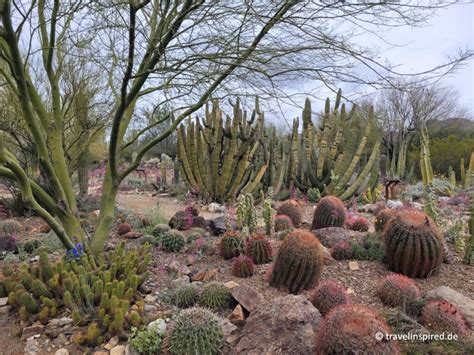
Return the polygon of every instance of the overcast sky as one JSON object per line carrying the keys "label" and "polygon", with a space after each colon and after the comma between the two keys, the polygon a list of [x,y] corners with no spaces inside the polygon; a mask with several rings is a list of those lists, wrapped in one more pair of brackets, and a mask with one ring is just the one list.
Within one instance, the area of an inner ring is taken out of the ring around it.
{"label": "overcast sky", "polygon": [[[355,42],[376,50],[380,55],[379,59],[386,58],[392,65],[398,65],[396,71],[402,73],[420,73],[447,62],[449,56],[454,56],[459,49],[474,51],[474,1],[464,1],[440,10],[422,27],[402,27],[377,30],[377,33],[383,40],[372,34],[363,35]],[[471,60],[453,74],[442,79],[441,83],[445,85],[451,85],[460,92],[460,103],[470,111],[470,118],[474,118],[474,60]],[[322,100],[312,100],[312,110],[317,112],[323,108],[323,99],[327,96],[334,100],[334,94],[318,85],[312,85],[308,83],[296,83],[292,82],[287,89],[303,92],[316,88],[317,95]],[[280,120],[283,114],[286,122],[290,122],[295,117],[301,115],[301,109],[293,106],[281,104],[281,112],[270,114],[283,124]],[[349,85],[341,85],[344,94],[354,99],[367,90],[366,88]],[[300,106],[305,102],[302,97]]]}

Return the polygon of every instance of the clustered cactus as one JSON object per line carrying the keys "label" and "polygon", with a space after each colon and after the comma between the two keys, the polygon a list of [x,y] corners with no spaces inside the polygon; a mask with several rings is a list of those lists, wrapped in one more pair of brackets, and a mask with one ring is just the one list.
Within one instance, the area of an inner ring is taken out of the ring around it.
{"label": "clustered cactus", "polygon": [[250,237],[245,243],[244,251],[246,255],[250,257],[255,264],[264,264],[270,262],[272,259],[272,249],[270,243],[265,236],[260,234],[257,234]]}
{"label": "clustered cactus", "polygon": [[233,231],[228,231],[221,237],[219,245],[220,255],[226,260],[230,259],[237,256],[241,254],[243,250],[244,244],[242,237],[238,231]]}
{"label": "clustered cactus", "polygon": [[241,256],[236,257],[233,263],[232,268],[232,274],[237,277],[243,278],[247,278],[252,276],[254,273],[254,265],[251,258],[247,256],[243,255],[239,255]]}
{"label": "clustered cactus", "polygon": [[296,294],[303,290],[312,288],[318,281],[323,268],[323,256],[321,244],[314,236],[311,232],[303,230],[296,230],[289,234],[282,244],[278,252],[269,281],[271,286],[276,287],[286,287],[290,293]]}
{"label": "clustered cactus", "polygon": [[3,286],[8,293],[9,303],[18,310],[20,318],[25,320],[29,317],[36,318],[44,323],[58,314],[59,308],[63,305],[71,311],[71,316],[76,324],[89,324],[85,339],[79,340],[91,345],[102,342],[103,338],[99,335],[104,333],[108,335],[122,334],[125,327],[134,326],[140,324],[140,315],[137,310],[130,309],[133,303],[139,305],[138,310],[143,310],[143,302],[137,298],[137,291],[141,284],[148,278],[149,274],[146,270],[151,258],[148,245],[142,246],[141,250],[125,251],[125,245],[123,241],[115,250],[102,255],[97,259],[87,254],[70,261],[62,260],[52,265],[46,254],[41,254],[38,266],[31,266],[23,265],[20,272],[9,276],[3,281]]}
{"label": "clustered cactus", "polygon": [[298,201],[294,199],[290,199],[290,200],[285,201],[281,204],[277,210],[277,215],[284,215],[288,216],[291,220],[294,227],[297,228],[301,225],[303,218],[303,209],[299,201]]}
{"label": "clustered cactus", "polygon": [[183,235],[181,231],[175,230],[171,230],[163,233],[161,237],[162,245],[163,250],[167,252],[178,252],[183,248],[185,244],[185,240]]}
{"label": "clustered cactus", "polygon": [[421,317],[423,324],[432,330],[439,332],[452,332],[460,336],[466,335],[468,331],[468,328],[465,320],[462,314],[457,310],[455,306],[445,301],[439,301],[435,300],[426,304],[423,309]]}
{"label": "clustered cactus", "polygon": [[175,305],[180,308],[186,308],[191,307],[195,305],[198,299],[198,293],[197,289],[194,285],[190,284],[186,285],[184,285],[177,289],[174,297]]}
{"label": "clustered cactus", "polygon": [[325,316],[331,310],[335,307],[342,304],[346,304],[350,303],[350,298],[343,284],[339,281],[331,279],[321,281],[311,294],[310,299],[311,303],[318,309],[322,316]]}
{"label": "clustered cactus", "polygon": [[236,212],[237,216],[237,220],[243,231],[245,235],[249,235],[253,232],[257,225],[257,216],[256,211],[254,205],[254,200],[252,194],[241,194],[237,200],[237,208]]}
{"label": "clustered cactus", "polygon": [[219,282],[210,282],[203,287],[201,294],[199,298],[199,304],[204,307],[208,308],[212,310],[219,310],[224,309],[228,306],[231,299],[231,294],[228,288],[223,284]]}
{"label": "clustered cactus", "polygon": [[0,236],[10,236],[17,235],[21,232],[21,227],[20,223],[12,219],[7,219],[9,220],[0,221]]}
{"label": "clustered cactus", "polygon": [[400,274],[390,274],[381,280],[378,285],[376,292],[383,304],[392,307],[407,307],[409,308],[417,303],[421,297],[421,293],[419,287],[412,279]]}
{"label": "clustered cactus", "polygon": [[442,236],[434,221],[424,213],[416,210],[406,210],[398,213],[397,216],[393,217],[385,228],[383,235],[386,259],[390,270],[414,278],[424,278],[436,272],[439,268],[443,260],[443,251]]}
{"label": "clustered cactus", "polygon": [[316,354],[362,354],[366,353],[383,354],[400,354],[399,346],[397,340],[376,339],[375,335],[379,332],[384,335],[393,333],[384,320],[374,311],[364,306],[355,304],[347,304],[334,307],[326,316],[319,326],[316,336]]}
{"label": "clustered cactus", "polygon": [[310,229],[313,230],[330,227],[342,227],[346,220],[347,214],[346,209],[344,205],[340,199],[335,196],[326,196],[320,200],[316,207],[314,211],[312,224]]}
{"label": "clustered cactus", "polygon": [[209,310],[198,307],[193,307],[180,312],[177,318],[174,326],[170,333],[169,342],[169,349],[171,354],[183,355],[194,354],[218,354],[224,343],[224,335],[218,317]]}

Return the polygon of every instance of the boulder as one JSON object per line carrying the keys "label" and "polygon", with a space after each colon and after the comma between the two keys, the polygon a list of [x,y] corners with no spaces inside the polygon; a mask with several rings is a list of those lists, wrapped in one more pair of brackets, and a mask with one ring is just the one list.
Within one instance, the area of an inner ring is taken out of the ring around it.
{"label": "boulder", "polygon": [[240,340],[231,352],[233,354],[311,354],[315,353],[315,344],[314,340],[317,327],[322,318],[318,310],[302,295],[288,295],[264,304],[251,313],[242,330]]}
{"label": "boulder", "polygon": [[[227,223],[226,222],[225,217],[221,216],[216,218],[209,220],[209,227],[211,231],[214,236],[219,236],[225,233],[228,229]],[[232,229],[236,229],[237,227],[235,220],[230,222]]]}
{"label": "boulder", "polygon": [[123,345],[118,345],[114,347],[110,350],[110,355],[125,355],[125,346]]}
{"label": "boulder", "polygon": [[426,293],[426,298],[430,300],[443,300],[453,304],[464,317],[470,329],[474,331],[474,300],[446,286],[442,286],[434,289]]}
{"label": "boulder", "polygon": [[32,325],[23,329],[21,339],[23,340],[31,337],[35,335],[39,335],[39,334],[43,333],[45,326],[41,324],[34,324]]}
{"label": "boulder", "polygon": [[143,236],[144,234],[141,232],[130,231],[121,236],[126,239],[137,239]]}
{"label": "boulder", "polygon": [[339,227],[327,227],[329,228],[324,228],[316,230],[311,231],[319,240],[324,246],[328,248],[332,248],[336,244],[339,242],[352,240],[360,243],[361,239],[367,233],[349,230]]}
{"label": "boulder", "polygon": [[168,224],[171,228],[179,230],[186,230],[190,228],[206,228],[207,224],[206,220],[202,217],[198,216],[198,212],[194,207],[190,212],[184,211],[179,211],[174,214],[169,221]]}
{"label": "boulder", "polygon": [[249,312],[255,311],[265,300],[263,296],[258,292],[252,288],[246,285],[240,285],[232,288],[231,293],[234,299],[241,305]]}
{"label": "boulder", "polygon": [[390,209],[399,209],[403,208],[403,202],[399,200],[388,200],[386,204],[386,206]]}
{"label": "boulder", "polygon": [[233,324],[240,325],[244,323],[245,318],[242,306],[239,304],[238,304],[228,318]]}
{"label": "boulder", "polygon": [[206,209],[207,209],[208,212],[213,213],[222,213],[226,211],[226,207],[217,203],[213,202],[208,205]]}

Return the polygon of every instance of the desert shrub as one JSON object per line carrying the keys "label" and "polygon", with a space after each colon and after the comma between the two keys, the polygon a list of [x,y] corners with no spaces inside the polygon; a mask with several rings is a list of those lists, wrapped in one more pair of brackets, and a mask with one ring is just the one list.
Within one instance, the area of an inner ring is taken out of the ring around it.
{"label": "desert shrub", "polygon": [[9,220],[0,221],[0,236],[12,236],[17,235],[20,233],[21,229],[21,224],[15,220],[11,219],[7,219]]}
{"label": "desert shrub", "polygon": [[347,213],[346,209],[343,203],[340,199],[335,196],[326,196],[320,200],[315,209],[313,214],[313,218],[311,228],[313,230],[330,227],[342,227],[346,221]]}
{"label": "desert shrub", "polygon": [[349,240],[349,243],[352,248],[352,258],[357,260],[378,261],[382,262],[385,257],[384,247],[382,241],[378,235],[369,233],[362,237],[362,239],[360,242]]}
{"label": "desert shrub", "polygon": [[152,355],[160,353],[160,349],[162,341],[161,335],[154,329],[146,329],[140,330],[135,327],[131,327],[131,333],[128,339],[128,343],[132,350],[136,352],[141,355]]}
{"label": "desert shrub", "polygon": [[77,199],[77,203],[78,209],[80,212],[89,213],[100,209],[100,196],[96,195],[92,195],[88,194],[89,195],[83,195],[78,197]]}

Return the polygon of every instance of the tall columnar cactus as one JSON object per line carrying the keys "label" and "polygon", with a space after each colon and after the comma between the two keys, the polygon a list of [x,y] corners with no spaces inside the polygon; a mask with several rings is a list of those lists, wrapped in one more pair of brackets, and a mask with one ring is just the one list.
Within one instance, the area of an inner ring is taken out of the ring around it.
{"label": "tall columnar cactus", "polygon": [[384,338],[386,334],[391,334],[392,332],[385,320],[374,311],[364,306],[355,304],[336,306],[324,319],[318,328],[315,341],[316,349],[316,354],[320,355],[329,354],[362,354],[366,353],[383,354],[400,354],[399,346],[397,340],[380,339],[376,338],[376,334],[381,333]]}
{"label": "tall columnar cactus", "polygon": [[453,167],[449,166],[448,173],[448,177],[450,182],[453,187],[456,187],[457,185],[456,176],[455,171],[451,168]]}
{"label": "tall columnar cactus", "polygon": [[263,203],[263,207],[262,216],[264,220],[265,227],[265,231],[266,235],[271,236],[273,229],[273,218],[275,214],[275,212],[272,207],[271,199],[272,198],[268,197],[264,199]]}
{"label": "tall columnar cactus", "polygon": [[421,319],[422,319],[424,325],[428,328],[438,332],[452,332],[460,336],[466,335],[468,332],[468,328],[465,320],[462,314],[451,304],[445,301],[440,301],[434,300],[425,305],[422,311]]}
{"label": "tall columnar cactus", "polygon": [[433,180],[433,170],[431,164],[429,145],[429,139],[428,130],[424,124],[421,130],[421,137],[420,160],[420,166],[422,178],[423,186],[426,187],[431,184],[432,184]]}
{"label": "tall columnar cactus", "polygon": [[399,212],[395,217],[393,217],[384,229],[383,235],[386,259],[390,270],[414,278],[425,278],[436,272],[439,268],[443,260],[443,242],[441,233],[434,221],[429,216],[422,212],[414,210],[407,210]]}
{"label": "tall columnar cactus", "polygon": [[[472,176],[471,183],[469,190],[470,207],[469,210],[469,230],[470,236],[468,245],[466,249],[464,260],[468,265],[474,265],[474,176]],[[474,171],[470,174],[474,175]]]}
{"label": "tall columnar cactus", "polygon": [[281,204],[277,210],[277,215],[284,215],[288,216],[291,220],[294,227],[299,228],[303,220],[303,209],[301,203],[297,200],[291,199],[285,201]]}
{"label": "tall columnar cactus", "polygon": [[289,234],[282,244],[278,252],[269,281],[271,286],[276,287],[286,287],[290,293],[296,294],[303,290],[312,288],[318,281],[322,271],[324,261],[322,247],[320,243],[311,232],[298,229]]}
{"label": "tall columnar cactus", "polygon": [[[289,159],[295,166],[291,168],[294,183],[297,188],[304,192],[311,188],[317,188],[322,195],[335,195],[345,200],[351,197],[365,184],[372,172],[372,166],[379,161],[380,139],[376,140],[371,149],[370,156],[364,164],[361,158],[367,151],[368,147],[369,137],[375,128],[375,121],[373,107],[369,110],[367,123],[361,137],[357,135],[358,128],[352,125],[352,119],[356,112],[355,105],[347,115],[345,105],[341,103],[341,92],[339,90],[333,110],[327,98],[321,126],[317,128],[312,121],[312,113],[310,100],[306,100],[302,116],[302,133],[298,133],[299,122],[295,120],[292,135],[292,147],[291,152],[297,155]],[[344,134],[345,130],[354,130],[353,136],[360,139],[354,142],[344,142]],[[350,179],[354,179],[350,184]]]}
{"label": "tall columnar cactus", "polygon": [[257,225],[257,217],[256,210],[254,204],[254,197],[250,194],[241,194],[237,200],[237,211],[236,211],[238,223],[242,228],[244,235],[249,236],[253,232]]}
{"label": "tall columnar cactus", "polygon": [[466,172],[464,158],[461,158],[460,163],[460,176],[461,184],[462,188],[466,188]]}
{"label": "tall columnar cactus", "polygon": [[228,115],[225,121],[217,101],[213,101],[212,110],[206,104],[206,114],[203,120],[189,120],[186,125],[181,125],[178,130],[178,144],[182,175],[189,186],[207,201],[214,201],[223,203],[242,193],[253,193],[258,187],[268,165],[268,160],[261,162],[255,158],[257,152],[261,147],[260,140],[264,124],[264,116],[259,107],[257,99],[252,116],[248,119],[245,112],[241,109],[239,100],[233,105],[234,111],[232,120]]}
{"label": "tall columnar cactus", "polygon": [[336,280],[329,279],[323,281],[315,288],[310,297],[311,303],[318,309],[322,316],[324,316],[327,314],[335,307],[342,304],[346,304],[350,303],[350,298],[345,287],[341,282]]}
{"label": "tall columnar cactus", "polygon": [[326,196],[320,200],[316,207],[313,214],[313,218],[311,228],[313,230],[330,227],[342,227],[346,220],[347,216],[347,212],[345,206],[339,198],[335,196]]}

